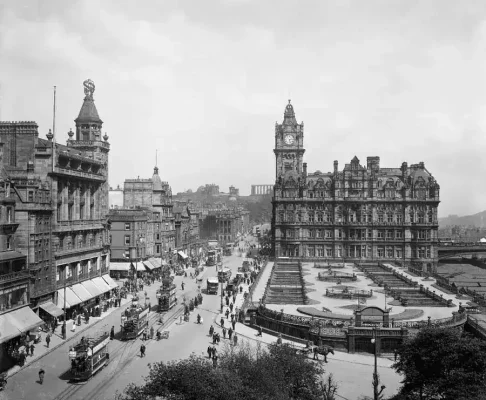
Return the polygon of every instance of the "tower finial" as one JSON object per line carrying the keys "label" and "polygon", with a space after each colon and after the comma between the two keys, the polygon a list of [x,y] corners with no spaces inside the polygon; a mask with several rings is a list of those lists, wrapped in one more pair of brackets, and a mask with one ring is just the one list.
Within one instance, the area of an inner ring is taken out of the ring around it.
{"label": "tower finial", "polygon": [[156,164],[155,162],[157,168],[158,165],[157,158],[157,154],[158,150],[156,148]]}
{"label": "tower finial", "polygon": [[289,104],[291,103],[291,99],[288,100]]}

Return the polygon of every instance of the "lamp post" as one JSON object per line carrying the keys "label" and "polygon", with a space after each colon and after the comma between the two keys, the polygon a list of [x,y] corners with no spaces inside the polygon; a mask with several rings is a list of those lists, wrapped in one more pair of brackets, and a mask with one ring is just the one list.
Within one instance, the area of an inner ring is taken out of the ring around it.
{"label": "lamp post", "polygon": [[221,262],[221,268],[220,272],[221,282],[221,302],[220,306],[221,310],[221,314],[223,314],[224,303],[223,301],[224,293],[223,286],[224,282],[223,275],[223,262]]}
{"label": "lamp post", "polygon": [[374,367],[373,378],[372,382],[373,386],[374,400],[380,400],[381,396],[382,393],[385,388],[385,385],[381,385],[380,391],[378,388],[379,384],[379,377],[377,369],[377,331],[376,327],[373,327],[373,336],[371,340],[371,341],[374,345]]}

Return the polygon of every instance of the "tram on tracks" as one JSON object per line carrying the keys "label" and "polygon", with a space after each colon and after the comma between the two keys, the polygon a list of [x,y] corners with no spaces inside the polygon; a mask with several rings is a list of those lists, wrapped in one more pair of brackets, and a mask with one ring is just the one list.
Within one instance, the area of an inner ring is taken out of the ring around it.
{"label": "tram on tracks", "polygon": [[128,308],[124,312],[121,317],[121,336],[122,340],[127,340],[134,339],[140,335],[144,330],[146,328],[148,328],[148,317],[149,309],[148,305],[144,306],[139,305],[135,302]]}
{"label": "tram on tracks", "polygon": [[108,364],[109,360],[108,345],[110,338],[108,332],[94,338],[89,337],[87,338],[83,337],[79,343],[69,349],[69,358],[71,362],[71,367],[69,371],[70,379],[72,381],[84,381],[88,380],[101,369]]}

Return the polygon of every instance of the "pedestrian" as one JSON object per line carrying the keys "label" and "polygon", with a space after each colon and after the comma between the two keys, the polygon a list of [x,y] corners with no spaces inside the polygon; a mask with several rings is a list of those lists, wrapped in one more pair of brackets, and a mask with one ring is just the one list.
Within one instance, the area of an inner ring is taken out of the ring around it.
{"label": "pedestrian", "polygon": [[232,324],[233,332],[235,330],[236,320],[234,320],[230,323]]}
{"label": "pedestrian", "polygon": [[154,337],[154,330],[153,325],[150,329],[150,339],[153,339]]}
{"label": "pedestrian", "polygon": [[141,355],[141,357],[145,357],[145,352],[146,348],[144,344],[142,344],[140,349]]}
{"label": "pedestrian", "polygon": [[238,337],[235,331],[233,338],[233,342],[234,346],[236,346],[238,341]]}
{"label": "pedestrian", "polygon": [[231,341],[233,332],[233,329],[229,328],[228,333],[229,340]]}
{"label": "pedestrian", "polygon": [[81,314],[79,314],[77,318],[77,323],[79,327],[81,324]]}
{"label": "pedestrian", "polygon": [[226,338],[226,332],[227,334],[226,328],[223,328],[222,333],[223,331],[223,337]]}
{"label": "pedestrian", "polygon": [[233,307],[234,307],[233,303],[230,303],[230,307],[229,305],[230,309],[231,313],[233,311]]}
{"label": "pedestrian", "polygon": [[30,348],[31,356],[34,356],[34,353],[35,347],[33,343],[30,345]]}
{"label": "pedestrian", "polygon": [[209,345],[207,349],[208,357],[211,358],[212,356],[212,347]]}
{"label": "pedestrian", "polygon": [[213,367],[215,368],[217,367],[217,363],[218,357],[219,356],[215,355],[213,357]]}
{"label": "pedestrian", "polygon": [[46,372],[42,369],[40,369],[39,374],[39,383],[42,384],[43,384],[45,373]]}
{"label": "pedestrian", "polygon": [[221,327],[224,327],[224,319],[225,318],[221,317],[220,322]]}
{"label": "pedestrian", "polygon": [[278,335],[277,344],[280,345],[282,344],[282,338],[281,334]]}
{"label": "pedestrian", "polygon": [[214,329],[213,325],[211,325],[209,331],[209,336],[212,336],[214,332]]}
{"label": "pedestrian", "polygon": [[226,306],[229,306],[229,298],[230,297],[226,296]]}
{"label": "pedestrian", "polygon": [[236,294],[233,294],[233,303],[236,303]]}
{"label": "pedestrian", "polygon": [[213,333],[213,345],[216,344],[217,338],[217,337],[216,333]]}
{"label": "pedestrian", "polygon": [[219,346],[220,340],[220,334],[218,334],[220,333],[216,334],[217,343]]}
{"label": "pedestrian", "polygon": [[64,322],[61,329],[62,337],[65,338],[66,336],[66,323]]}
{"label": "pedestrian", "polygon": [[114,326],[112,326],[110,332],[110,340],[113,340],[115,335]]}
{"label": "pedestrian", "polygon": [[398,353],[397,349],[394,349],[394,357],[395,363],[397,361]]}
{"label": "pedestrian", "polygon": [[212,351],[212,357],[216,356],[217,350],[215,346],[213,345],[211,349]]}
{"label": "pedestrian", "polygon": [[73,322],[71,330],[74,334],[76,330],[76,324],[74,323]]}
{"label": "pedestrian", "polygon": [[226,317],[227,320],[229,317],[230,312],[229,309],[226,309],[225,315]]}
{"label": "pedestrian", "polygon": [[313,349],[313,354],[314,352],[313,359],[314,360],[318,360],[318,348],[316,345]]}
{"label": "pedestrian", "polygon": [[184,292],[184,287],[185,285],[183,281],[181,284],[182,291],[183,290]]}
{"label": "pedestrian", "polygon": [[51,339],[51,334],[49,333],[47,333],[46,340],[46,347],[49,348]]}
{"label": "pedestrian", "polygon": [[260,325],[258,328],[258,335],[256,335],[262,337],[262,328]]}

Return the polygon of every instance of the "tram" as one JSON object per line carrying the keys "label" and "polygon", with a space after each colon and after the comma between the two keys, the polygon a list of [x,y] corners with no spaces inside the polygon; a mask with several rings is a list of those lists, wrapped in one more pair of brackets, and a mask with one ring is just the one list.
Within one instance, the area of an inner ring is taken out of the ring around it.
{"label": "tram", "polygon": [[133,304],[125,310],[121,317],[121,336],[122,340],[127,340],[134,339],[142,333],[144,329],[148,327],[148,320],[149,306],[140,306],[137,304]]}
{"label": "tram", "polygon": [[80,342],[73,347],[70,348],[69,354],[69,358],[71,362],[71,367],[69,371],[71,381],[80,381],[87,380],[93,376],[98,371],[108,364],[109,360],[108,345],[110,338],[108,333],[105,333],[95,338],[82,338]]}
{"label": "tram", "polygon": [[158,299],[158,312],[168,311],[177,304],[176,291],[176,285],[172,283],[172,280],[168,279],[164,279],[161,287],[159,291],[157,291],[156,295]]}

